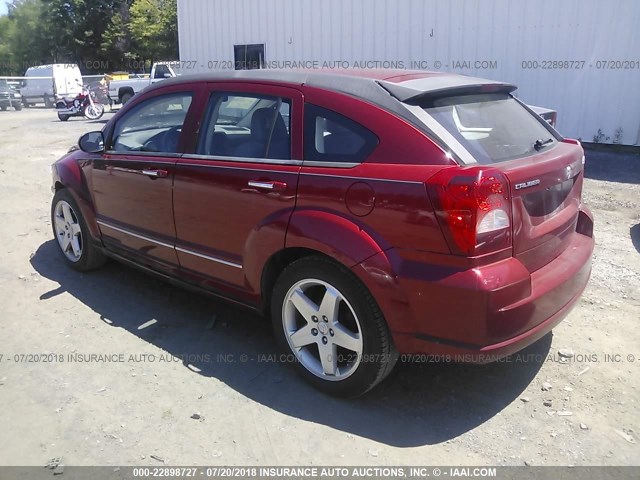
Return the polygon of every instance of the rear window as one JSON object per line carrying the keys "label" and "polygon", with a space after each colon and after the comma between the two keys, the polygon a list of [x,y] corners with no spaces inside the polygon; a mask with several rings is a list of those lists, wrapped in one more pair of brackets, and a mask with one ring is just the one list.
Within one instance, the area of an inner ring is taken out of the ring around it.
{"label": "rear window", "polygon": [[440,98],[422,107],[429,114],[461,143],[480,164],[490,164],[524,157],[537,153],[537,151],[553,147],[556,141],[552,134],[528,111],[510,95],[501,93],[466,95]]}

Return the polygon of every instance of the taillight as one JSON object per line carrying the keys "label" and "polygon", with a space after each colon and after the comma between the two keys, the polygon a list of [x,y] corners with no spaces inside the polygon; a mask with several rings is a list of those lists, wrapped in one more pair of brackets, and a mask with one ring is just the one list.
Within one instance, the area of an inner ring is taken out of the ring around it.
{"label": "taillight", "polygon": [[467,256],[476,256],[501,250],[512,246],[511,229],[511,206],[508,180],[499,170],[489,167],[474,167],[466,169],[451,168],[443,170],[427,181],[427,190],[452,253]]}

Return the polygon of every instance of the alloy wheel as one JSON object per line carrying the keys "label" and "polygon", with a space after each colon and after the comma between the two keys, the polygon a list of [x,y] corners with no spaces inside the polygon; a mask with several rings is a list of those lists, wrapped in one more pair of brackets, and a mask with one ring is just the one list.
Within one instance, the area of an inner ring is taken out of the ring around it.
{"label": "alloy wheel", "polygon": [[69,203],[61,199],[56,205],[54,212],[54,227],[57,240],[62,251],[67,258],[72,262],[78,262],[82,256],[83,244],[82,232],[78,217]]}
{"label": "alloy wheel", "polygon": [[343,294],[337,289],[325,281],[314,279],[305,279],[294,284],[285,295],[282,310],[282,321],[286,339],[297,359],[308,371],[325,380],[336,381],[343,380],[353,374],[360,364],[363,347],[363,342],[361,326],[353,308]]}

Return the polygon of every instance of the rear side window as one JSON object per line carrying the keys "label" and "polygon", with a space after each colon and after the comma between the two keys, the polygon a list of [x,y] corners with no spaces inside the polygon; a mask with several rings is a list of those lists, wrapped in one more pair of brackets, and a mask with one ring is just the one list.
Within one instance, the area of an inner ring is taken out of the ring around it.
{"label": "rear side window", "polygon": [[534,154],[539,150],[553,147],[556,141],[552,134],[543,126],[539,120],[508,94],[495,93],[491,94],[464,95],[441,98],[421,107],[459,141],[480,164],[490,164],[524,157]]}
{"label": "rear side window", "polygon": [[197,152],[202,155],[245,158],[290,160],[290,117],[291,101],[285,98],[253,94],[220,92],[211,95],[203,127],[200,135]]}
{"label": "rear side window", "polygon": [[356,122],[336,112],[310,104],[305,104],[304,157],[306,161],[313,161],[355,163],[361,163],[368,157],[378,144],[378,137],[368,129]]}

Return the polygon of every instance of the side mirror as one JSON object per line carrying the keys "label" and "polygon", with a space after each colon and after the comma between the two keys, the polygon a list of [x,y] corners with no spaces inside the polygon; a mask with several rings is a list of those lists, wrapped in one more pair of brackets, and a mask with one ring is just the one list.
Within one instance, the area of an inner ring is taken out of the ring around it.
{"label": "side mirror", "polygon": [[88,153],[100,153],[104,152],[104,137],[102,131],[93,131],[85,134],[80,137],[78,144],[81,150]]}

